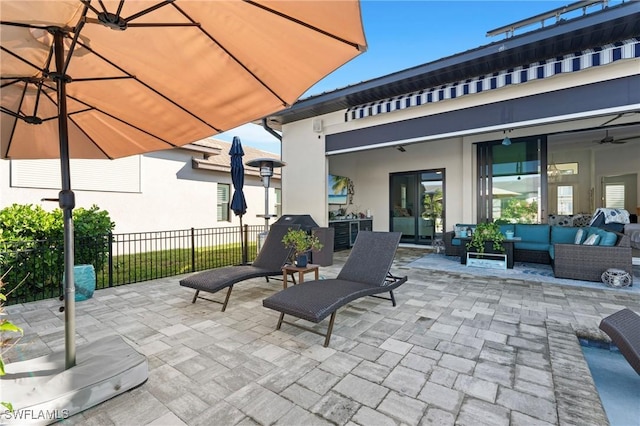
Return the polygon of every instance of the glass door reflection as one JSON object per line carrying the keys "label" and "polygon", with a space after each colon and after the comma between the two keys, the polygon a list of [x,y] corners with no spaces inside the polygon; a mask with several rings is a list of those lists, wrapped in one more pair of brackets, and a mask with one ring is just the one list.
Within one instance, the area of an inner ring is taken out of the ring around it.
{"label": "glass door reflection", "polygon": [[435,239],[441,238],[444,227],[444,168],[424,171],[396,173],[390,176],[390,230],[402,232],[401,242],[427,245],[432,244]]}

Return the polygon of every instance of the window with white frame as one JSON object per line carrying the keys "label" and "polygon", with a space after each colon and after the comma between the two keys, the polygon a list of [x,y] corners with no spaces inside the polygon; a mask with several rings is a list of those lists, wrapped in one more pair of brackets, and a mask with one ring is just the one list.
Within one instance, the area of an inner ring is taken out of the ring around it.
{"label": "window with white frame", "polygon": [[217,186],[217,221],[230,221],[230,212],[229,208],[230,200],[230,185],[218,183]]}
{"label": "window with white frame", "polygon": [[558,185],[557,190],[557,207],[559,215],[572,215],[573,213],[574,200],[573,185]]}
{"label": "window with white frame", "polygon": [[605,184],[605,208],[614,208],[623,209],[625,204],[625,184]]}
{"label": "window with white frame", "polygon": [[276,200],[275,209],[275,213],[278,217],[282,217],[282,212],[281,189],[279,188],[275,188],[275,196]]}

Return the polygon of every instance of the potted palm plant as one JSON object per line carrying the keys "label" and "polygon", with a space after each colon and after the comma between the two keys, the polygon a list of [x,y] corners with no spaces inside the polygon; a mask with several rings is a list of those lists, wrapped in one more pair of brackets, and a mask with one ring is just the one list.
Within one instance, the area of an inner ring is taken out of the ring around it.
{"label": "potted palm plant", "polygon": [[466,244],[467,250],[479,253],[484,253],[487,249],[497,253],[504,253],[505,250],[502,244],[505,238],[505,237],[502,233],[498,224],[494,222],[482,223],[476,225],[475,230],[471,236],[471,240]]}
{"label": "potted palm plant", "polygon": [[289,229],[282,239],[282,243],[287,247],[293,249],[294,261],[296,266],[301,267],[307,266],[308,260],[308,252],[312,250],[318,250],[322,249],[323,245],[315,235],[309,234],[305,231],[301,229],[295,229],[289,228]]}

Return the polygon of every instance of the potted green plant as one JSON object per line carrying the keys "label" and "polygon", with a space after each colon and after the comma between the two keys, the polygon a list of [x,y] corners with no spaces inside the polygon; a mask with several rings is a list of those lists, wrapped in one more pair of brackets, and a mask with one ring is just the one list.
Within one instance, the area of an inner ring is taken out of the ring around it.
{"label": "potted green plant", "polygon": [[496,252],[504,254],[505,250],[502,244],[505,238],[504,234],[500,230],[498,223],[491,222],[489,223],[481,223],[476,226],[474,231],[471,236],[471,240],[466,244],[467,250],[478,253],[484,253],[487,248],[492,249]]}
{"label": "potted green plant", "polygon": [[301,229],[295,229],[289,228],[289,229],[282,239],[282,243],[287,247],[293,249],[294,260],[297,267],[305,267],[308,262],[308,258],[307,253],[311,250],[318,250],[322,249],[323,245],[315,235],[309,234],[305,231]]}

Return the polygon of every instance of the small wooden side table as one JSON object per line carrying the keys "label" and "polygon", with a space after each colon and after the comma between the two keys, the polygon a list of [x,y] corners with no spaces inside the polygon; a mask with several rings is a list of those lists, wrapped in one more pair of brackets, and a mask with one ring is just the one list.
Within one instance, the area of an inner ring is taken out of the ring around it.
{"label": "small wooden side table", "polygon": [[288,283],[288,275],[291,274],[298,273],[298,282],[300,283],[304,282],[304,274],[311,272],[315,272],[315,280],[319,279],[319,264],[312,264],[308,263],[305,267],[300,267],[293,265],[286,265],[282,268],[283,276],[283,288],[287,289]]}

